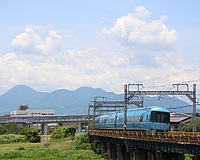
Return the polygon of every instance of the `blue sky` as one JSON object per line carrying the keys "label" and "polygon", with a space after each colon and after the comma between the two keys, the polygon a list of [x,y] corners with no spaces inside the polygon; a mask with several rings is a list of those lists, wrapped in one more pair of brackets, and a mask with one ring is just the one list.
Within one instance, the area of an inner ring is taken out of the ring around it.
{"label": "blue sky", "polygon": [[50,92],[57,89],[66,89],[73,90],[82,86],[86,86],[98,88],[118,93],[123,93],[123,85],[129,83],[143,83],[145,87],[150,88],[153,86],[160,90],[159,86],[173,86],[170,84],[186,82],[190,84],[196,83],[198,88],[200,76],[200,55],[200,22],[199,1],[185,1],[181,0],[173,1],[146,0],[100,1],[95,0],[77,1],[61,0],[57,1],[49,0],[21,0],[17,1],[11,0],[0,0],[0,94],[2,94],[14,86],[21,84],[27,85],[36,90]]}

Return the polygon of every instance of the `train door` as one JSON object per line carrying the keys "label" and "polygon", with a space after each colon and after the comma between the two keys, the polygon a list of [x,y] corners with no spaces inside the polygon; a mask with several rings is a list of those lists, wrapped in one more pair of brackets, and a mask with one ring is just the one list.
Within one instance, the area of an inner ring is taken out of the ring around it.
{"label": "train door", "polygon": [[161,129],[161,125],[160,120],[161,118],[159,112],[152,111],[151,114],[151,124],[150,128],[151,132],[159,132]]}
{"label": "train door", "polygon": [[116,116],[115,127],[117,130],[119,127],[119,119],[120,121],[118,114],[116,112]]}
{"label": "train door", "polygon": [[148,127],[148,122],[147,124],[148,119],[148,115],[147,112],[142,115],[143,117],[143,128],[147,129]]}
{"label": "train door", "polygon": [[117,119],[118,117],[116,112],[115,114],[114,123],[114,127],[116,130],[117,123]]}
{"label": "train door", "polygon": [[158,112],[157,111],[156,118],[157,126],[156,124],[157,128],[156,126],[158,132],[162,131],[161,118],[161,114]]}
{"label": "train door", "polygon": [[132,124],[133,130],[136,126],[135,127],[135,123],[136,117],[135,119],[136,115],[136,113],[137,112],[133,111]]}

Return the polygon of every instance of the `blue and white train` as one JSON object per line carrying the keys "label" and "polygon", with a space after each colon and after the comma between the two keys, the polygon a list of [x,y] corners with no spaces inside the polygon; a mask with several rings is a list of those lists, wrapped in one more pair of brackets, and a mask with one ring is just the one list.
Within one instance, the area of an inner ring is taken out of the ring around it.
{"label": "blue and white train", "polygon": [[[157,132],[167,132],[169,131],[170,123],[170,112],[167,110],[163,108],[155,106],[152,107],[131,109],[127,110],[126,130],[138,131]],[[102,115],[95,118],[95,128],[98,129],[110,129],[123,130],[124,128],[124,111],[120,111],[122,112],[117,112],[111,113],[107,115]]]}

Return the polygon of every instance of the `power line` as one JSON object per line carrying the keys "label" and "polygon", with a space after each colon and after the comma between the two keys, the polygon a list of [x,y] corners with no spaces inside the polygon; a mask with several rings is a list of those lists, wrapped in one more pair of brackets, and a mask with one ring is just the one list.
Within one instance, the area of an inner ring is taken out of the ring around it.
{"label": "power line", "polygon": [[[183,71],[177,72],[170,74],[158,77],[150,78],[151,79],[142,80],[135,83],[140,83],[149,82],[158,81],[158,80],[163,82],[163,79],[167,79],[168,81],[169,77],[175,76],[179,76],[183,74],[185,74],[189,72],[190,73],[198,71],[200,71],[200,66],[196,66],[198,67],[194,67]],[[172,84],[167,84],[165,85],[154,85],[147,87],[143,87],[146,88],[154,88],[167,87],[171,85]],[[190,83],[200,81],[200,78],[197,79],[185,81],[183,82],[186,83]]]}
{"label": "power line", "polygon": [[181,106],[173,107],[165,108],[169,110],[172,109],[176,109],[181,108],[192,107],[194,105],[187,105],[185,106]]}

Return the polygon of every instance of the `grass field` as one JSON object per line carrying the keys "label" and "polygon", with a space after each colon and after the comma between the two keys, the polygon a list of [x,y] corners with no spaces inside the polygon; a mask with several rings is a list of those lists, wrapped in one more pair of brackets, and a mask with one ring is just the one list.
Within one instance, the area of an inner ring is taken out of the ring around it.
{"label": "grass field", "polygon": [[74,148],[71,137],[59,140],[49,140],[49,136],[41,136],[42,142],[38,143],[20,143],[4,144],[0,144],[0,159],[3,160],[31,160],[81,160],[105,160],[101,156],[94,153],[93,151],[89,150],[78,150],[74,149]]}

